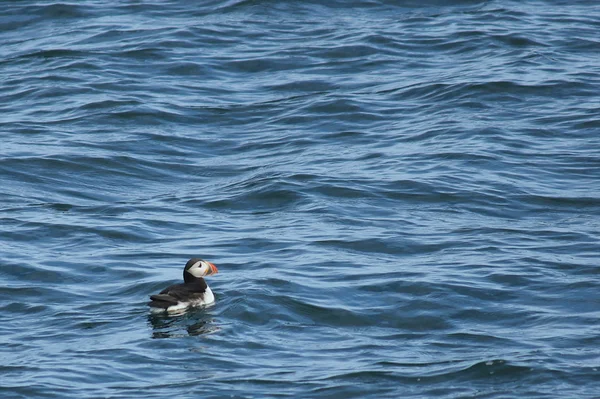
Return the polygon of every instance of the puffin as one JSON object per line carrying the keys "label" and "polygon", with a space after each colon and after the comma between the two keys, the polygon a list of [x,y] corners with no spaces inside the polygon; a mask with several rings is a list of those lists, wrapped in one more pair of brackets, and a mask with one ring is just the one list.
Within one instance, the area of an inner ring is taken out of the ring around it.
{"label": "puffin", "polygon": [[166,288],[159,293],[150,296],[151,301],[148,304],[153,312],[180,312],[185,310],[190,307],[211,305],[216,301],[213,293],[203,277],[212,275],[218,273],[217,267],[210,262],[199,258],[192,258],[186,264],[183,273],[184,283],[173,285]]}

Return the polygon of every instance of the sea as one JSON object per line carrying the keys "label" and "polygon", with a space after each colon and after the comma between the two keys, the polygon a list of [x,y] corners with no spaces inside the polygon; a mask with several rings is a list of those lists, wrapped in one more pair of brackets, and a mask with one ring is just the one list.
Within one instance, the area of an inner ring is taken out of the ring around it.
{"label": "sea", "polygon": [[[445,398],[600,398],[600,2],[593,0],[330,0],[199,0],[25,1],[0,2],[0,397],[9,399],[182,398]],[[205,278],[217,298],[214,305],[176,314],[149,312],[149,296],[182,281],[183,266],[194,256],[215,263],[220,273]]]}

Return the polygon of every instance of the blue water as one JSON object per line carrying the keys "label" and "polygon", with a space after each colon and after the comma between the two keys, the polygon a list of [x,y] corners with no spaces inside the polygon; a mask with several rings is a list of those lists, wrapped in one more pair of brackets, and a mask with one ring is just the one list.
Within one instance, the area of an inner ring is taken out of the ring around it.
{"label": "blue water", "polygon": [[[0,398],[547,398],[591,398],[600,396],[600,11],[597,1],[409,1],[365,0],[318,2],[235,1],[1,2],[0,19]],[[196,255],[216,263],[220,273],[207,279],[217,298],[214,306],[173,316],[150,315],[147,296],[180,281],[184,263]]]}

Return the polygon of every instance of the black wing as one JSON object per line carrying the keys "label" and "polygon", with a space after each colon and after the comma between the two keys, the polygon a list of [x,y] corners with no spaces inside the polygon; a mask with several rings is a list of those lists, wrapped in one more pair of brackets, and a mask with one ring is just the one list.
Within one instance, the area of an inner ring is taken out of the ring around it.
{"label": "black wing", "polygon": [[152,307],[167,309],[170,306],[175,305],[181,301],[188,301],[198,299],[202,299],[206,290],[207,285],[204,279],[198,279],[193,282],[174,285],[166,288],[158,294],[150,296],[151,301],[147,304]]}

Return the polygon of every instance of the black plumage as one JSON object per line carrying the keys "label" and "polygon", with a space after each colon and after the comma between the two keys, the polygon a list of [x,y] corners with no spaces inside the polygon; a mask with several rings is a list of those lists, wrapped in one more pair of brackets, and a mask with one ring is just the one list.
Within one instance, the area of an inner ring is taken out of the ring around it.
{"label": "black plumage", "polygon": [[202,278],[196,278],[191,275],[189,279],[185,275],[187,281],[181,284],[178,284],[167,287],[158,294],[150,296],[151,301],[147,304],[152,307],[166,309],[170,306],[176,305],[180,302],[186,302],[199,300],[203,300],[207,287],[206,281]]}

